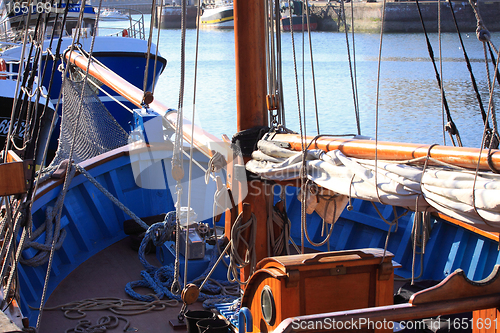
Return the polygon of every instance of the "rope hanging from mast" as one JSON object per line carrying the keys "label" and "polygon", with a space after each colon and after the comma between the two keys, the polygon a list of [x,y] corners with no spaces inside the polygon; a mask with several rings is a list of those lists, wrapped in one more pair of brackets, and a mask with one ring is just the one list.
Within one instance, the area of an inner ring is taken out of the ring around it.
{"label": "rope hanging from mast", "polygon": [[[435,58],[432,46],[430,42],[421,11],[420,5],[418,0],[416,1],[417,8],[426,40],[428,50],[434,69],[435,74],[439,89],[442,91],[442,104],[446,113],[447,122],[445,126],[445,130],[449,133],[452,143],[455,146],[457,143],[459,147],[462,147],[462,144],[459,132],[452,118],[451,113],[447,101],[439,72],[436,65]],[[456,137],[457,141],[456,144],[454,138]]]}
{"label": "rope hanging from mast", "polygon": [[[498,147],[498,139],[493,137],[491,129],[488,120],[477,84],[475,77],[473,73],[471,64],[462,38],[456,17],[451,0],[448,0],[450,10],[456,29],[457,33],[463,53],[467,68],[470,75],[471,81],[478,103],[483,121],[487,130],[487,136],[486,140],[484,144],[484,148],[490,147],[490,143],[497,147]],[[490,46],[490,52],[494,62],[493,54]]]}

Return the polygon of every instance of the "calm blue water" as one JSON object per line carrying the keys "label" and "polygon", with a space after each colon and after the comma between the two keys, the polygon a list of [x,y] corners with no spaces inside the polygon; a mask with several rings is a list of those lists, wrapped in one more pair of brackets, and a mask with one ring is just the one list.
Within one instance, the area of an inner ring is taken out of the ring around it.
{"label": "calm blue water", "polygon": [[[423,34],[386,34],[383,39],[379,105],[379,139],[443,145],[441,98]],[[210,30],[200,32],[196,102],[197,123],[208,131],[218,136],[225,134],[232,136],[236,131],[235,72],[234,59],[234,32]],[[356,127],[345,37],[345,33],[313,32],[312,37],[320,132],[324,134],[356,133]],[[442,38],[443,76],[445,91],[452,115],[466,146],[479,147],[481,140],[483,126],[470,78],[456,34],[443,34]],[[357,76],[362,134],[374,137],[376,118],[376,90],[378,58],[380,38],[379,34],[355,34]],[[180,66],[180,30],[161,30],[159,48],[162,55],[167,58],[168,64],[159,81],[155,96],[168,106],[177,108],[179,98]],[[297,102],[290,32],[282,36],[286,126],[299,132]],[[316,131],[310,60],[307,43],[305,58],[305,96],[302,96],[302,34],[296,34],[295,39],[301,95],[301,111],[306,100],[307,135],[316,135]],[[486,108],[488,102],[486,73],[483,47],[473,34],[462,34],[471,63]],[[186,36],[186,77],[184,105],[188,114],[192,112],[194,91],[193,86],[196,30],[188,30]],[[432,33],[431,40],[435,55],[439,56],[438,35]],[[500,34],[493,34],[495,45],[500,43]],[[446,143],[451,144],[447,134]]]}

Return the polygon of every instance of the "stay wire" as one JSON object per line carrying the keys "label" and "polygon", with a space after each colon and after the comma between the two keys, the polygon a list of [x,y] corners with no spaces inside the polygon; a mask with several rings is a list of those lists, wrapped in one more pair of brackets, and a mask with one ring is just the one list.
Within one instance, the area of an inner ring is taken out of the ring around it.
{"label": "stay wire", "polygon": [[[162,19],[162,15],[158,15],[159,17],[158,22],[157,37],[155,55],[154,67],[153,72],[152,89],[152,93],[154,94],[156,86],[156,72],[158,60],[159,47],[160,39],[160,35]],[[158,12],[162,13],[163,11],[163,1],[164,0],[160,1],[160,11]]]}
{"label": "stay wire", "polygon": [[[472,85],[477,99],[483,121],[485,125],[488,129],[490,128],[480,93],[477,84],[472,68],[471,63],[462,38],[456,17],[453,7],[453,3],[451,0],[447,0],[449,5],[450,10],[460,43],[461,48],[463,52],[464,58],[471,80]],[[485,146],[490,146],[486,141]],[[490,50],[491,53],[491,47]],[[490,54],[493,55],[493,53]]]}
{"label": "stay wire", "polygon": [[[197,0],[197,7],[198,8],[197,15],[197,21],[195,51],[194,75],[193,92],[193,105],[191,125],[191,132],[190,153],[189,160],[188,183],[188,209],[186,231],[185,257],[184,274],[184,286],[187,287],[188,265],[188,254],[189,229],[190,215],[192,191],[192,175],[193,163],[194,141],[194,130],[196,107],[197,76],[199,49],[200,14],[200,10],[201,6],[200,0]],[[214,227],[215,230],[215,224]]]}
{"label": "stay wire", "polygon": [[307,27],[309,44],[309,48],[311,67],[312,83],[313,91],[313,95],[315,107],[315,114],[317,133],[318,134],[320,133],[319,120],[319,116],[317,98],[316,85],[314,65],[314,61],[312,43],[311,30],[310,21],[309,0],[305,0],[306,11]]}
{"label": "stay wire", "polygon": [[375,129],[375,187],[378,201],[382,204],[384,204],[381,199],[379,191],[378,182],[378,141],[379,119],[379,111],[380,89],[381,65],[382,57],[383,35],[385,23],[385,18],[386,0],[383,1],[382,16],[382,20],[380,34],[379,49],[378,60],[377,73],[376,96],[376,107],[375,114],[376,112]]}
{"label": "stay wire", "polygon": [[453,135],[456,135],[459,146],[462,146],[460,136],[457,127],[453,121],[444,90],[442,86],[441,78],[436,64],[433,49],[431,44],[429,38],[425,25],[420,6],[419,0],[415,0],[415,1],[421,22],[427,45],[429,56],[431,59],[439,89],[442,90],[442,104],[445,110],[448,123],[445,127],[448,132],[449,133],[454,145]]}
{"label": "stay wire", "polygon": [[[347,54],[348,58],[350,75],[351,81],[351,85],[353,96],[354,109],[355,113],[357,130],[358,135],[362,134],[361,133],[360,122],[359,107],[357,91],[357,86],[355,70],[355,60],[353,67],[353,62],[351,58],[349,38],[348,35],[348,28],[346,20],[345,9],[345,4],[344,0],[341,0],[341,5],[342,11],[344,18],[343,23],[344,21],[344,26],[346,42]],[[351,2],[351,10],[352,12],[352,0]],[[352,36],[354,42],[354,32]],[[351,17],[354,16],[351,11]],[[354,52],[354,44],[353,45],[353,54]],[[353,27],[353,23],[351,26]]]}
{"label": "stay wire", "polygon": [[[39,314],[37,320],[36,328],[38,330],[41,321],[46,294],[54,255],[54,249],[59,235],[54,235],[51,247],[46,275],[42,295],[40,302]],[[88,61],[78,105],[78,116],[76,122],[79,125],[82,110],[82,106],[85,83],[88,79],[90,63],[92,58],[96,35],[96,32],[92,38],[90,49],[90,56]],[[64,198],[69,186],[71,179],[74,174],[71,170],[72,163],[68,163],[62,190],[62,202]],[[77,33],[73,36],[72,47],[75,42],[76,36],[80,34],[80,30],[83,19],[83,15],[86,1],[81,1],[79,17],[76,29]],[[99,4],[94,27],[94,31],[97,31],[97,27],[99,20],[102,4],[102,0],[99,0]],[[71,162],[73,154],[77,130],[73,135],[70,148],[69,159]],[[60,220],[62,212],[62,205],[56,216],[56,220]]]}
{"label": "stay wire", "polygon": [[292,19],[291,14],[291,0],[288,0],[288,5],[290,12],[290,28],[293,58],[294,70],[295,84],[296,88],[297,102],[299,122],[301,142],[302,157],[301,178],[301,253],[304,253],[304,226],[306,217],[305,208],[305,166],[306,168],[305,159],[306,154],[305,147],[306,124],[302,120],[300,101],[299,86],[297,68],[296,54],[295,49],[294,32]]}
{"label": "stay wire", "polygon": [[[149,38],[148,36],[147,47],[146,62],[144,74],[143,89],[143,98],[142,102],[145,103],[145,99],[147,90],[147,84],[149,72],[149,63],[151,55],[150,49],[151,50],[153,34],[154,26],[154,21],[153,17],[150,21]],[[152,9],[157,7],[156,6],[156,0],[152,0]],[[154,85],[154,80],[152,84]],[[156,58],[155,61],[156,63]]]}

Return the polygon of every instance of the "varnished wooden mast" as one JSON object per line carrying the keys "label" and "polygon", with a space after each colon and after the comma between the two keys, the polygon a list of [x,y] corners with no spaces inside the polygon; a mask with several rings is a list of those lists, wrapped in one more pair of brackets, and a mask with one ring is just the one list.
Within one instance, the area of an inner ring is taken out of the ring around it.
{"label": "varnished wooden mast", "polygon": [[237,113],[237,130],[239,131],[251,128],[255,126],[262,126],[267,125],[266,95],[267,89],[266,72],[265,17],[264,12],[265,4],[265,0],[234,0],[234,7],[235,60],[236,72],[236,91]]}
{"label": "varnished wooden mast", "polygon": [[[241,131],[257,126],[266,126],[268,122],[267,118],[266,97],[267,90],[265,28],[265,0],[234,0],[234,24],[235,42],[236,90],[237,112],[237,130]],[[267,227],[266,196],[263,190],[263,183],[248,183],[248,193],[242,205],[239,205],[239,212],[246,212],[243,216],[248,217],[250,210],[257,217],[257,233],[255,248],[257,262],[267,256]],[[234,212],[231,219],[231,214],[226,214],[226,236],[234,218]],[[249,269],[247,265],[241,274],[241,278],[247,280],[249,273]],[[229,175],[228,184],[233,183]],[[245,162],[250,157],[245,157]],[[246,206],[244,211],[242,206]]]}

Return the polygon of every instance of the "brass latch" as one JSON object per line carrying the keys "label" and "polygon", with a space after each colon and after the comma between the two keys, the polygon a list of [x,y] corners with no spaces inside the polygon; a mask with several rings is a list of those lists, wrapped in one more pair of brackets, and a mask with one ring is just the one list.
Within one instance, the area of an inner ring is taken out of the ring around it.
{"label": "brass latch", "polygon": [[330,270],[330,275],[334,276],[335,275],[345,275],[346,273],[346,267],[340,266],[329,269]]}

